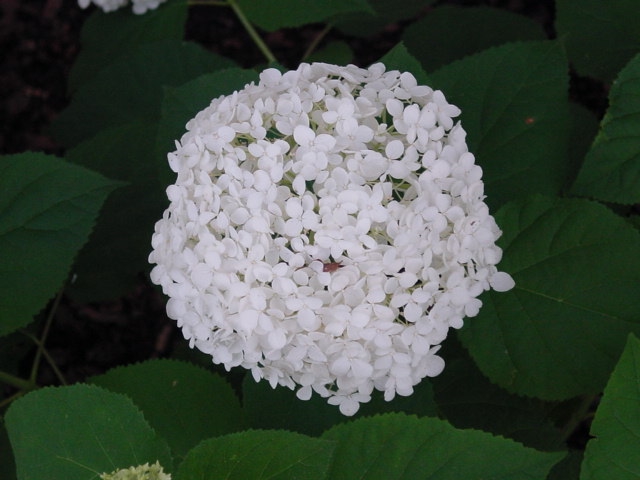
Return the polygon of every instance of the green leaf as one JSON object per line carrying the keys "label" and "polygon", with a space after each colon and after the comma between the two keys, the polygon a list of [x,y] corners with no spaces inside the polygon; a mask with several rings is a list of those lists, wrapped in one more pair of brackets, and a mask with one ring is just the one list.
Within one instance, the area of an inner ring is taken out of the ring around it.
{"label": "green leaf", "polygon": [[147,260],[151,247],[151,237],[155,222],[160,219],[167,202],[164,190],[157,181],[157,175],[155,151],[156,125],[145,122],[136,122],[104,130],[89,140],[68,151],[67,158],[71,161],[101,171],[111,177],[125,180],[128,185],[109,197],[87,245],[80,252],[74,267],[76,279],[69,292],[79,301],[102,300],[117,297],[130,288],[139,274],[150,267]]}
{"label": "green leaf", "polygon": [[504,10],[488,7],[460,7],[452,5],[445,5],[429,10],[422,19],[408,27],[403,34],[403,40],[410,53],[416,57],[428,71],[432,71],[454,61],[491,47],[514,41],[544,40],[546,36],[541,26],[532,19]]}
{"label": "green leaf", "polygon": [[312,23],[318,23],[337,15],[356,12],[373,12],[366,0],[272,0],[266,1],[244,0],[234,0],[250,22],[267,31],[273,31],[285,28],[297,27]]}
{"label": "green leaf", "polygon": [[384,29],[385,26],[403,20],[408,20],[414,18],[429,5],[433,4],[435,0],[396,0],[392,2],[388,0],[367,0],[373,10],[372,12],[360,12],[356,14],[350,14],[342,15],[335,20],[335,27],[342,32],[350,36],[366,37],[371,36]]}
{"label": "green leaf", "polygon": [[0,302],[0,335],[6,334],[28,324],[62,285],[68,275],[73,259],[82,245],[86,242],[102,204],[107,196],[119,183],[107,179],[97,173],[68,163],[58,158],[38,153],[25,153],[16,155],[0,157],[0,259],[0,289],[3,293]]}
{"label": "green leaf", "polygon": [[81,34],[81,43],[82,47],[70,73],[69,82],[69,89],[74,92],[79,87],[92,79],[106,66],[143,44],[167,39],[182,40],[187,16],[187,2],[183,0],[173,0],[155,9],[147,12],[143,15],[132,15],[129,9],[121,9],[117,11],[107,13],[97,10],[84,22]]}
{"label": "green leaf", "polygon": [[629,332],[640,332],[640,299],[637,294],[640,277],[640,234],[624,220],[600,204],[580,199],[553,199],[536,196],[506,205],[494,216],[505,233],[499,244],[504,250],[504,257],[498,268],[512,274],[516,284],[514,289],[506,293],[486,292],[481,298],[484,304],[478,317],[469,320],[458,335],[484,374],[492,381],[515,393],[551,400],[558,400],[601,391],[611,373]]}
{"label": "green leaf", "polygon": [[630,480],[640,478],[640,340],[630,334],[625,348],[606,387],[591,427],[591,434],[596,437],[587,444],[580,479],[585,480],[606,480],[615,478],[617,480]]}
{"label": "green leaf", "polygon": [[568,190],[576,178],[584,162],[585,158],[598,131],[599,124],[598,119],[594,113],[581,105],[571,102],[570,105],[570,113],[572,118],[569,145],[568,160],[570,173],[564,190]]}
{"label": "green leaf", "polygon": [[560,450],[563,445],[561,433],[548,418],[549,404],[536,399],[513,395],[493,384],[482,374],[455,337],[447,339],[439,353],[445,360],[446,366],[443,372],[432,380],[437,407],[441,415],[455,427],[461,429],[477,429],[510,438],[532,448],[545,451]]}
{"label": "green leaf", "polygon": [[164,87],[161,111],[161,118],[158,128],[156,145],[157,157],[160,162],[159,171],[159,179],[163,189],[168,185],[175,182],[175,173],[168,168],[167,153],[175,150],[175,140],[179,140],[186,132],[185,127],[186,123],[210,104],[212,100],[222,95],[230,95],[236,90],[240,90],[248,84],[259,80],[258,73],[252,70],[246,70],[238,68],[230,68],[203,75],[175,87]]}
{"label": "green leaf", "polygon": [[[121,294],[131,286],[139,274],[150,267],[147,261],[153,227],[167,204],[165,189],[169,181],[158,182],[158,165],[166,166],[167,151],[173,150],[175,136],[159,138],[159,124],[167,120],[181,123],[180,129],[197,111],[186,118],[179,116],[161,119],[164,89],[168,85],[182,84],[223,65],[216,57],[194,45],[177,42],[162,42],[140,46],[131,56],[123,58],[103,71],[96,79],[82,88],[74,98],[78,100],[63,115],[59,128],[65,125],[65,135],[91,137],[67,152],[67,158],[76,163],[88,166],[115,178],[127,181],[130,185],[110,198],[89,244],[80,254],[77,264],[77,282],[74,288],[74,296],[82,301],[112,298]],[[101,119],[93,125],[78,127],[84,116],[91,113]],[[113,83],[127,85],[115,93],[108,91]],[[210,98],[198,110],[210,102]]]}
{"label": "green leaf", "polygon": [[343,41],[333,41],[328,43],[323,47],[312,53],[305,61],[310,63],[313,62],[323,62],[338,65],[347,65],[353,62],[354,53],[349,44]]}
{"label": "green leaf", "polygon": [[13,454],[3,419],[0,417],[0,477],[4,480],[16,480],[16,467]]}
{"label": "green leaf", "polygon": [[402,72],[411,72],[417,80],[419,84],[426,85],[430,85],[430,82],[419,61],[409,53],[405,45],[401,42],[400,42],[382,57],[379,61],[385,64],[387,71],[394,70],[398,70]]}
{"label": "green leaf", "polygon": [[640,126],[640,54],[637,54],[621,72],[612,86],[609,96],[609,108],[601,123],[601,128],[585,160],[584,164],[572,189],[573,193],[605,201],[625,204],[640,203],[640,195]]}
{"label": "green leaf", "polygon": [[577,450],[570,450],[565,458],[556,464],[551,470],[546,480],[577,480],[579,479],[581,464],[583,457],[583,451]]}
{"label": "green leaf", "polygon": [[194,44],[175,40],[167,40],[141,45],[102,70],[90,81],[82,85],[74,95],[70,105],[54,122],[52,128],[57,140],[65,146],[70,147],[97,134],[107,128],[138,121],[153,122],[159,118],[164,86],[175,86],[208,72],[232,66],[232,62],[209,52]]}
{"label": "green leaf", "polygon": [[418,419],[400,414],[387,414],[336,426],[320,438],[337,441],[332,469],[327,478],[334,480],[358,478],[362,480],[429,479],[439,480],[482,479],[518,480],[544,478],[551,467],[563,457],[564,453],[543,453],[524,447],[518,443],[483,432],[470,430],[457,430],[445,421],[431,418]]}
{"label": "green leaf", "polygon": [[402,412],[424,416],[436,416],[437,408],[433,398],[433,391],[430,383],[425,380],[414,387],[414,393],[406,397],[397,396],[390,402],[384,401],[382,392],[374,392],[370,403],[362,404],[355,417],[346,417],[341,414],[336,406],[329,405],[325,398],[314,395],[307,401],[299,400],[294,391],[281,387],[273,388],[265,381],[255,382],[251,375],[246,375],[243,384],[243,404],[249,425],[254,428],[283,428],[305,434],[315,436],[335,425],[353,419],[385,412]]}
{"label": "green leaf", "polygon": [[640,11],[637,0],[618,0],[610,2],[599,0],[556,0],[556,29],[558,36],[564,38],[569,59],[580,75],[589,76],[608,82],[612,81],[618,72],[640,49]]}
{"label": "green leaf", "polygon": [[172,459],[166,442],[158,437],[149,426],[141,413],[129,399],[122,395],[110,392],[95,386],[78,384],[69,387],[45,388],[28,394],[11,405],[6,415],[6,423],[17,466],[19,480],[63,479],[68,480],[95,480],[101,473],[157,461],[169,472],[172,468]]}
{"label": "green leaf", "polygon": [[325,479],[334,446],[332,442],[284,431],[246,431],[208,440],[191,450],[178,469],[176,480],[215,480],[220,479],[257,480],[264,479],[283,480],[288,479],[295,480],[299,479],[320,480]]}
{"label": "green leaf", "polygon": [[141,410],[152,427],[163,437],[167,439],[174,455],[184,456],[190,449],[204,439],[236,431],[245,427],[239,401],[228,384],[221,377],[203,369],[187,363],[170,360],[153,360],[144,363],[111,369],[106,374],[91,378],[90,382],[116,392],[128,395]]}
{"label": "green leaf", "polygon": [[568,173],[567,146],[570,123],[567,95],[567,65],[560,44],[553,42],[527,42],[509,44],[489,49],[444,67],[429,75],[435,87],[441,89],[450,102],[460,107],[462,126],[468,132],[467,142],[482,169],[488,203],[493,210],[508,201],[532,193],[557,194],[565,184]]}

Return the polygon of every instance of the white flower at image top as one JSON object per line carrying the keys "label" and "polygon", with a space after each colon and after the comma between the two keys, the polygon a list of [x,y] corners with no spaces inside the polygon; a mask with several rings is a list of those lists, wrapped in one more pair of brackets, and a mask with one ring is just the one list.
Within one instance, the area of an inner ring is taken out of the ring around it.
{"label": "white flower at image top", "polygon": [[[119,9],[129,4],[129,0],[78,0],[78,3],[81,8],[86,8],[93,3],[94,4],[105,12],[111,12]],[[161,4],[168,0],[131,0],[132,9],[135,14],[143,14],[150,10],[154,10]]]}
{"label": "white flower at image top", "polygon": [[187,123],[187,131],[168,158],[178,180],[166,190],[171,204],[155,227],[149,261],[155,265],[150,276],[169,297],[167,311],[193,347],[211,355],[214,363],[250,369],[255,379],[295,389],[299,398],[306,401],[315,392],[340,408],[343,415],[354,415],[362,402],[368,402],[374,389],[384,392],[385,400],[408,395],[423,378],[436,376],[444,369],[444,361],[436,354],[450,327],[461,328],[465,317],[474,317],[482,306],[477,297],[485,290],[507,291],[515,285],[509,274],[496,270],[503,251],[494,244],[501,234],[484,201],[482,171],[467,148],[464,129],[454,119],[461,111],[447,102],[442,92],[418,84],[412,74],[386,70],[380,62],[368,68],[313,63],[285,73],[270,68],[261,73],[259,83],[215,100]]}

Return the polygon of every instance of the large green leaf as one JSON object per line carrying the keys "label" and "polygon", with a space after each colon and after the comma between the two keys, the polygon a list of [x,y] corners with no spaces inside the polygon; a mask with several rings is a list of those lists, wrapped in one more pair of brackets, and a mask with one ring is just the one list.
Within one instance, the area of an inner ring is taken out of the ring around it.
{"label": "large green leaf", "polygon": [[427,71],[432,71],[454,61],[491,47],[514,41],[537,40],[544,40],[546,36],[541,26],[531,19],[505,10],[487,7],[461,7],[450,5],[444,5],[428,11],[422,19],[407,28],[403,35],[403,40],[409,50],[423,65]]}
{"label": "large green leaf", "polygon": [[585,480],[632,480],[640,478],[640,341],[631,334],[621,357],[606,387],[591,427],[591,434],[596,437],[587,444],[580,479]]}
{"label": "large green leaf", "polygon": [[81,39],[82,48],[72,68],[69,79],[69,89],[73,91],[96,76],[101,70],[121,57],[127,54],[140,45],[167,39],[181,40],[184,35],[184,27],[187,16],[187,2],[183,0],[172,0],[158,8],[147,12],[143,15],[132,15],[129,9],[121,9],[115,12],[105,13],[97,9],[83,24]]}
{"label": "large green leaf", "polygon": [[373,11],[342,15],[335,20],[335,27],[346,34],[352,36],[368,37],[380,31],[386,26],[393,23],[414,18],[416,16],[429,5],[433,4],[436,0],[395,0],[392,2],[388,0],[367,0]]}
{"label": "large green leaf", "polygon": [[535,196],[504,206],[496,215],[496,220],[505,233],[499,244],[504,248],[504,257],[499,267],[513,276],[516,284],[514,289],[505,293],[488,292],[481,297],[484,304],[478,316],[467,321],[459,336],[484,374],[494,382],[516,393],[554,400],[601,391],[611,373],[629,332],[640,333],[640,298],[637,293],[640,282],[640,234],[629,224],[602,205],[585,200],[554,199]]}
{"label": "large green leaf", "polygon": [[[90,167],[115,178],[127,181],[130,185],[110,198],[89,244],[80,254],[76,267],[77,276],[74,295],[83,300],[104,299],[119,295],[128,289],[140,272],[148,269],[147,260],[153,226],[161,216],[167,202],[164,191],[167,185],[158,182],[158,164],[166,164],[166,150],[161,153],[155,142],[171,145],[175,137],[158,139],[158,123],[161,117],[163,96],[166,86],[182,84],[230,63],[194,45],[175,41],[165,41],[140,46],[132,54],[122,58],[102,71],[98,76],[78,91],[69,109],[63,113],[57,127],[61,136],[68,144],[78,144],[67,153],[68,160]],[[95,117],[95,121],[87,122],[86,117]],[[113,91],[113,85],[122,85],[119,89]]]}
{"label": "large green leaf", "polygon": [[0,418],[0,477],[4,480],[16,480],[16,468],[13,454],[7,433],[3,419]]}
{"label": "large green leaf", "polygon": [[156,435],[135,405],[126,397],[95,386],[77,384],[67,387],[47,388],[30,393],[12,404],[6,415],[6,423],[17,466],[18,478],[22,480],[62,479],[67,480],[95,480],[101,473],[157,461],[169,472],[172,468],[172,460],[167,443]]}
{"label": "large green leaf", "polygon": [[572,189],[573,193],[610,202],[627,204],[640,203],[640,55],[638,53],[621,72],[612,86],[609,96],[609,107],[605,116],[601,123],[601,129],[585,159],[584,164]]}
{"label": "large green leaf", "polygon": [[618,72],[640,49],[640,11],[637,0],[617,0],[613,1],[593,0],[556,0],[556,28],[559,37],[564,39],[570,61],[581,75],[590,76],[610,83]]}
{"label": "large green leaf", "polygon": [[551,467],[563,457],[564,453],[542,453],[523,446],[513,441],[475,430],[457,430],[445,421],[431,418],[418,419],[400,414],[387,414],[336,426],[320,437],[337,442],[331,470],[328,476],[331,480],[350,479],[373,480],[426,479],[441,480],[481,479],[519,480],[544,478]]}
{"label": "large green leaf", "polygon": [[493,384],[480,372],[466,351],[453,336],[445,341],[439,353],[446,360],[446,366],[443,372],[432,380],[436,403],[439,413],[456,428],[465,429],[472,428],[507,437],[539,450],[547,451],[560,450],[563,445],[561,433],[548,418],[548,413],[551,407],[548,403],[535,399],[513,395]]}
{"label": "large green leaf", "polygon": [[116,368],[103,375],[91,378],[91,382],[115,392],[128,395],[143,412],[150,425],[163,437],[167,439],[174,455],[184,456],[190,449],[204,439],[229,433],[242,429],[244,424],[240,403],[230,387],[222,378],[203,369],[187,363],[169,360],[153,360],[144,363]]}
{"label": "large green leaf", "polygon": [[581,105],[571,102],[570,105],[570,112],[572,120],[569,145],[568,160],[570,173],[564,190],[569,190],[577,177],[587,154],[598,132],[599,127],[599,123],[598,119],[594,113]]}
{"label": "large green leaf", "polygon": [[570,127],[567,94],[567,64],[560,44],[546,41],[508,44],[490,49],[453,63],[429,75],[435,87],[441,89],[449,101],[462,109],[461,122],[468,135],[467,140],[470,150],[476,155],[478,164],[482,167],[488,203],[493,209],[512,199],[532,193],[557,194],[565,184],[568,173],[567,144]]}
{"label": "large green leaf", "polygon": [[402,412],[424,416],[436,416],[437,408],[433,398],[433,390],[431,384],[426,379],[414,388],[414,393],[408,397],[397,396],[390,402],[384,401],[382,393],[377,391],[373,393],[371,402],[361,405],[359,410],[355,416],[348,418],[341,414],[336,406],[329,405],[325,399],[313,394],[308,401],[299,400],[293,391],[282,387],[273,388],[265,381],[255,382],[251,375],[246,375],[243,384],[243,404],[249,425],[253,428],[283,428],[310,435],[318,435],[332,426],[353,419],[384,412]]}
{"label": "large green leaf", "polygon": [[258,81],[258,72],[236,68],[229,68],[200,76],[176,87],[164,87],[161,111],[161,119],[158,127],[156,144],[157,156],[160,162],[159,175],[160,184],[165,188],[169,184],[175,182],[175,173],[170,170],[167,161],[167,153],[175,150],[175,140],[179,140],[186,131],[184,125],[200,111],[209,106],[212,100],[222,95],[230,95],[235,91],[243,88],[249,83]]}
{"label": "large green leaf", "polygon": [[71,162],[83,164],[104,172],[109,176],[127,181],[128,185],[109,197],[89,242],[80,252],[74,267],[76,279],[70,292],[78,299],[84,301],[109,299],[120,295],[132,286],[138,274],[150,268],[147,260],[151,247],[150,243],[154,224],[161,216],[166,203],[164,189],[158,184],[155,152],[156,124],[144,122],[134,122],[104,130],[89,140],[68,151],[67,157]]}
{"label": "large green leaf", "polygon": [[420,84],[427,85],[431,84],[428,77],[419,61],[409,53],[404,43],[400,42],[384,55],[379,61],[385,64],[387,71],[394,70],[398,70],[402,72],[406,71],[412,73],[416,79]]}
{"label": "large green leaf", "polygon": [[333,442],[305,436],[297,433],[282,431],[246,431],[208,440],[203,442],[189,453],[178,469],[176,480],[245,480],[249,479],[254,480],[270,479],[277,480],[296,480],[300,479],[317,480],[325,479],[334,447]]}
{"label": "large green leaf", "polygon": [[580,475],[581,465],[584,451],[578,450],[570,450],[565,458],[554,466],[549,473],[546,480],[578,480]]}
{"label": "large green leaf", "polygon": [[244,0],[234,0],[248,19],[254,24],[267,31],[274,31],[284,28],[297,27],[307,24],[320,22],[337,15],[355,12],[366,12],[373,13],[371,6],[364,0],[272,0],[266,1]]}
{"label": "large green leaf", "polygon": [[29,323],[62,285],[69,272],[72,262],[78,251],[86,241],[105,198],[119,184],[85,168],[70,164],[58,158],[38,153],[25,153],[0,158],[0,259],[0,289],[2,293],[0,304],[0,335],[6,334]]}
{"label": "large green leaf", "polygon": [[[165,40],[141,45],[100,71],[92,80],[82,85],[74,95],[70,105],[55,121],[52,128],[57,140],[67,147],[74,146],[107,128],[137,121],[153,122],[159,118],[164,86],[176,86],[205,73],[233,66],[232,62],[207,51],[195,44],[173,40]],[[103,62],[110,62],[106,57]]]}

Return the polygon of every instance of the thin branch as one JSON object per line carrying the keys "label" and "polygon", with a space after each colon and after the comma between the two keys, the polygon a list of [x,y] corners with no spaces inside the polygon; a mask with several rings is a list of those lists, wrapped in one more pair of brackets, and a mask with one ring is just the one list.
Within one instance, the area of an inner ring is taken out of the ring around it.
{"label": "thin branch", "polygon": [[45,323],[41,338],[37,343],[36,341],[38,347],[35,356],[32,366],[30,378],[31,383],[35,384],[42,355],[43,355],[45,343],[54,317],[61,300],[63,294],[64,288],[61,288],[53,302],[48,315],[45,321]]}
{"label": "thin branch", "polygon": [[3,371],[0,371],[0,381],[6,384],[10,385],[19,389],[27,391],[31,390],[35,388],[35,384],[29,381],[13,375]]}
{"label": "thin branch", "polygon": [[247,18],[235,0],[228,0],[227,3],[232,9],[252,39],[261,51],[270,64],[277,62],[277,59],[259,35]]}
{"label": "thin branch", "polygon": [[319,32],[310,44],[304,53],[302,57],[301,61],[305,61],[315,50],[324,37],[330,32],[333,27],[333,24],[327,24],[323,30]]}

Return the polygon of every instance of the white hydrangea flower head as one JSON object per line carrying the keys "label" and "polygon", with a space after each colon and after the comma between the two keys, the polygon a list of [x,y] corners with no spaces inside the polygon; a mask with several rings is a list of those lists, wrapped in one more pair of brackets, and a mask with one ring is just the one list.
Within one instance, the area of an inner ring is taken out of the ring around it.
{"label": "white hydrangea flower head", "polygon": [[[129,0],[78,0],[78,3],[81,8],[86,8],[93,3],[94,4],[105,12],[111,12],[119,9],[129,4]],[[150,10],[156,9],[161,4],[168,0],[131,0],[132,5],[132,9],[135,14],[143,14]]]}
{"label": "white hydrangea flower head", "polygon": [[158,461],[152,465],[146,464],[122,469],[109,473],[104,473],[100,475],[100,480],[171,480],[171,475],[164,472],[162,467]]}
{"label": "white hydrangea flower head", "polygon": [[496,270],[503,251],[494,244],[501,233],[484,200],[482,171],[468,150],[462,126],[454,121],[461,111],[447,102],[442,92],[418,84],[413,74],[387,70],[379,63],[366,68],[315,63],[284,73],[269,68],[260,74],[260,81],[228,96],[219,97],[187,123],[187,132],[167,159],[178,180],[166,190],[171,204],[155,227],[149,261],[155,265],[150,277],[168,295],[167,314],[177,321],[190,345],[208,354],[227,369],[238,366],[250,369],[255,379],[296,389],[299,399],[309,399],[314,391],[338,407],[344,415],[354,415],[361,403],[368,402],[374,389],[382,391],[387,402],[397,395],[410,395],[418,381],[441,373],[445,362],[436,354],[450,327],[461,328],[464,317],[476,316],[482,303],[477,297],[485,290],[507,291],[515,285],[509,274]]}

